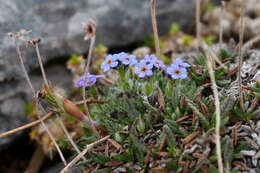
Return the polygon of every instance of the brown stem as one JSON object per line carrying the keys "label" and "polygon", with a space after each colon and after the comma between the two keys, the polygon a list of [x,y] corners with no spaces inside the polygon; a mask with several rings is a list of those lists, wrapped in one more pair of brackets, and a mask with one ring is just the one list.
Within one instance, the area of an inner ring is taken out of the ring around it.
{"label": "brown stem", "polygon": [[160,56],[160,50],[159,39],[157,27],[156,17],[155,10],[155,1],[157,0],[151,0],[150,3],[151,8],[152,24],[154,36],[155,45],[156,55],[159,59]]}
{"label": "brown stem", "polygon": [[225,2],[223,1],[221,1],[221,11],[219,21],[219,43],[221,49],[223,46],[223,15],[225,8]]}
{"label": "brown stem", "polygon": [[0,138],[7,136],[12,134],[26,129],[37,125],[42,121],[44,121],[50,118],[51,118],[54,113],[52,112],[51,112],[47,114],[41,118],[37,120],[22,126],[11,130],[0,134]]}
{"label": "brown stem", "polygon": [[197,53],[198,55],[199,53],[199,47],[201,44],[201,38],[200,23],[200,0],[196,0],[196,35],[197,41],[198,43],[196,47]]}
{"label": "brown stem", "polygon": [[85,146],[87,147],[71,161],[66,167],[62,169],[61,173],[65,173],[69,171],[70,167],[72,166],[83,156],[92,148],[96,145],[106,140],[111,136],[109,135],[105,137],[100,139],[99,140]]}
{"label": "brown stem", "polygon": [[82,88],[83,101],[84,101],[85,114],[87,115],[88,120],[90,123],[93,130],[93,131],[98,138],[99,138],[99,135],[92,120],[91,120],[88,108],[86,98],[85,88],[86,84],[86,78],[89,70],[89,66],[91,61],[93,48],[94,48],[95,38],[95,36],[94,36],[92,37],[91,37],[89,50],[87,59],[88,59],[86,67],[85,65],[84,74],[84,84]]}
{"label": "brown stem", "polygon": [[[105,101],[94,99],[86,99],[86,102],[89,103],[97,103],[101,104],[105,103]],[[84,104],[84,100],[80,100],[82,101],[78,101],[74,102],[74,104],[79,105]]]}
{"label": "brown stem", "polygon": [[[23,70],[27,82],[30,87],[32,94],[34,97],[34,99],[37,104],[43,112],[46,112],[42,106],[42,105],[38,103],[37,98],[35,91],[35,90],[32,85],[31,81],[27,72],[25,68],[25,66],[22,58],[21,53],[19,46],[17,42],[17,37],[13,37],[14,42],[15,44],[16,50],[18,57],[18,59],[20,63],[20,65]],[[67,165],[67,163],[60,148],[55,140],[55,139],[43,121],[40,121],[41,124],[46,131],[49,136],[51,140],[54,144],[59,154],[62,161],[63,161],[64,165]],[[40,115],[38,113],[38,119],[40,119]]]}
{"label": "brown stem", "polygon": [[[40,65],[41,70],[43,79],[44,79],[44,82],[47,87],[50,88],[48,82],[45,71],[42,61],[39,49],[38,42],[35,42],[35,47],[37,55],[39,65]],[[80,150],[79,149],[73,140],[68,132],[68,131],[64,124],[58,115],[56,115],[58,122],[60,125],[66,136],[73,147],[76,151],[78,153],[80,153]],[[83,160],[87,160],[84,158],[83,156]]]}
{"label": "brown stem", "polygon": [[243,97],[242,88],[242,84],[241,71],[243,60],[243,52],[242,47],[243,43],[244,31],[244,21],[245,5],[245,0],[242,0],[241,9],[240,22],[240,26],[239,41],[239,45],[238,49],[239,49],[238,55],[239,61],[238,80],[239,90],[240,106],[241,109],[244,113],[245,111],[245,107],[243,103]]}
{"label": "brown stem", "polygon": [[49,88],[48,82],[45,71],[43,65],[42,60],[40,54],[38,43],[36,43],[35,46],[38,60],[42,74],[44,81],[45,85]]}
{"label": "brown stem", "polygon": [[215,129],[216,137],[216,151],[217,155],[218,167],[220,173],[224,173],[223,169],[223,165],[221,153],[221,145],[220,140],[221,142],[220,129],[220,123],[221,119],[220,114],[220,104],[217,87],[214,72],[212,67],[212,63],[211,63],[209,58],[207,58],[207,66],[208,68],[211,81],[212,84],[211,87],[212,88],[215,100],[216,118],[216,125]]}

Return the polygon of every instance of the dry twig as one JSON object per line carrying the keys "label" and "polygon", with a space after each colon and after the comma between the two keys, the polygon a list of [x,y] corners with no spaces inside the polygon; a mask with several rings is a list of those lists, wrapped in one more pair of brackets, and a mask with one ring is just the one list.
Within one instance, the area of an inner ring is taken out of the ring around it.
{"label": "dry twig", "polygon": [[[25,68],[25,66],[22,57],[20,49],[18,43],[17,39],[21,36],[19,33],[9,33],[9,37],[10,35],[13,39],[16,49],[16,50],[18,57],[19,62],[25,76],[27,82],[30,87],[31,91],[35,101],[39,107],[43,112],[46,112],[42,106],[38,103],[36,94],[35,89],[34,89],[28,74]],[[46,131],[49,136],[51,140],[54,144],[59,154],[62,161],[63,161],[64,165],[67,165],[66,161],[60,148],[55,140],[55,139],[43,121],[40,121],[42,126],[43,126],[44,130],[46,130]],[[38,113],[38,119],[40,119],[40,115]]]}
{"label": "dry twig", "polygon": [[37,120],[32,122],[25,125],[11,130],[0,134],[0,138],[7,136],[12,134],[26,129],[37,125],[42,121],[44,121],[52,117],[54,113],[52,112],[49,113]]}
{"label": "dry twig", "polygon": [[239,93],[240,103],[240,107],[244,113],[245,111],[245,107],[243,103],[243,99],[242,86],[242,82],[241,71],[243,60],[243,52],[242,47],[243,43],[244,31],[244,22],[245,6],[245,0],[242,0],[241,8],[240,21],[240,30],[239,37],[238,58],[239,64],[238,77]]}
{"label": "dry twig", "polygon": [[152,24],[154,36],[155,45],[156,55],[159,59],[160,56],[160,50],[159,39],[157,27],[156,17],[155,10],[155,1],[157,0],[151,0],[150,2],[151,12],[152,20]]}
{"label": "dry twig", "polygon": [[196,47],[197,51],[197,56],[199,53],[199,47],[201,44],[201,38],[200,23],[200,6],[201,0],[196,0],[196,38],[198,43]]}
{"label": "dry twig", "polygon": [[86,145],[85,149],[72,160],[66,167],[62,169],[61,173],[65,173],[68,172],[71,167],[82,157],[91,149],[96,145],[102,142],[107,140],[110,136],[111,135],[109,135],[105,137],[100,139],[99,140],[87,145]]}
{"label": "dry twig", "polygon": [[215,79],[215,76],[212,68],[212,64],[210,62],[209,58],[207,58],[207,64],[211,81],[212,85],[211,85],[213,92],[215,100],[216,116],[216,125],[215,129],[216,135],[216,150],[217,154],[218,166],[220,173],[224,173],[223,170],[223,166],[221,153],[220,132],[220,103],[218,93],[217,87]]}
{"label": "dry twig", "polygon": [[[39,65],[40,65],[40,67],[43,79],[44,79],[44,84],[49,88],[50,88],[48,82],[45,71],[42,61],[41,54],[40,56],[39,46],[40,38],[37,38],[32,40],[32,45],[35,46],[36,51]],[[76,151],[78,153],[80,153],[80,150],[79,149],[71,137],[67,129],[62,121],[58,115],[56,113],[56,115],[58,122],[60,125],[66,136],[73,147]],[[83,160],[87,160],[84,158],[83,156]]]}
{"label": "dry twig", "polygon": [[221,1],[221,11],[219,21],[219,43],[221,49],[223,46],[223,16],[225,8],[225,2],[223,1]]}
{"label": "dry twig", "polygon": [[96,31],[96,25],[94,21],[90,20],[86,26],[85,25],[84,30],[86,33],[87,37],[85,37],[85,39],[89,39],[90,37],[90,45],[87,60],[87,65],[85,65],[84,70],[84,75],[83,73],[84,79],[84,83],[82,88],[82,92],[84,104],[85,113],[87,116],[89,122],[92,127],[94,133],[99,139],[99,135],[91,118],[89,112],[86,99],[86,93],[85,89],[86,83],[86,78],[89,71],[89,66],[91,61],[93,49],[94,47]]}

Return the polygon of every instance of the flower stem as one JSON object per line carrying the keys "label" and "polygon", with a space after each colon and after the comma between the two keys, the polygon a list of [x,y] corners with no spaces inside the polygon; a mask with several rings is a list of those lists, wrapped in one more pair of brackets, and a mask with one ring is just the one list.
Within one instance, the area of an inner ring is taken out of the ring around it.
{"label": "flower stem", "polygon": [[219,19],[219,43],[221,50],[223,47],[223,16],[225,8],[225,2],[223,1],[221,1],[221,11]]}
{"label": "flower stem", "polygon": [[[39,49],[38,42],[36,42],[35,45],[36,52],[37,54],[38,62],[40,66],[45,85],[49,88],[50,88],[48,82],[45,71],[42,61]],[[61,127],[69,141],[73,147],[76,151],[78,153],[80,153],[80,150],[79,149],[73,140],[68,132],[68,131],[64,124],[58,115],[56,115],[58,121]],[[84,157],[81,159],[86,160]]]}
{"label": "flower stem", "polygon": [[240,103],[240,107],[243,112],[245,112],[245,107],[243,103],[243,96],[242,89],[242,85],[241,70],[243,62],[243,52],[242,47],[243,43],[244,31],[244,21],[245,5],[245,0],[242,0],[241,9],[240,20],[240,24],[239,41],[239,45],[237,46],[239,46],[238,50],[239,48],[238,57],[239,63],[238,67],[239,67],[238,73],[238,77],[239,93]]}
{"label": "flower stem", "polygon": [[155,10],[155,1],[157,0],[151,0],[150,2],[151,8],[152,24],[154,36],[155,45],[156,55],[159,59],[160,56],[160,50],[159,39],[157,27],[156,17]]}
{"label": "flower stem", "polygon": [[209,58],[207,58],[207,64],[211,81],[212,85],[211,85],[213,92],[215,100],[216,114],[216,125],[215,129],[216,137],[216,150],[217,154],[218,168],[220,173],[224,173],[223,170],[223,166],[221,153],[220,132],[220,105],[218,93],[217,87],[215,79],[215,76],[213,71],[212,64]]}
{"label": "flower stem", "polygon": [[[27,82],[30,87],[32,93],[34,97],[36,103],[38,102],[37,99],[36,92],[35,94],[35,89],[34,89],[28,74],[25,68],[25,66],[22,57],[20,49],[18,44],[17,39],[16,37],[13,37],[14,43],[16,48],[17,56],[18,54],[18,59],[20,63],[20,65],[23,71]],[[60,157],[64,164],[65,165],[67,165],[67,163],[64,157],[62,152],[57,143],[55,140],[55,139],[49,130],[46,125],[42,120],[40,117],[39,113],[37,118],[41,120],[41,124],[46,131],[50,138],[54,144],[58,152]],[[42,107],[40,103],[36,105],[39,106],[44,113],[45,111],[43,107]]]}
{"label": "flower stem", "polygon": [[196,47],[197,51],[197,56],[199,53],[199,47],[201,44],[201,38],[200,23],[200,2],[201,2],[200,0],[196,0],[196,36],[197,42],[198,42]]}
{"label": "flower stem", "polygon": [[89,111],[88,108],[86,101],[86,93],[85,89],[86,81],[86,77],[88,73],[89,69],[90,61],[91,63],[92,53],[95,41],[95,36],[93,36],[93,38],[92,36],[90,40],[90,44],[87,60],[87,65],[85,65],[84,72],[84,84],[82,88],[82,92],[84,104],[85,113],[87,116],[88,120],[90,123],[91,127],[93,130],[93,131],[98,138],[100,137],[97,130],[96,129],[94,124],[90,117]]}

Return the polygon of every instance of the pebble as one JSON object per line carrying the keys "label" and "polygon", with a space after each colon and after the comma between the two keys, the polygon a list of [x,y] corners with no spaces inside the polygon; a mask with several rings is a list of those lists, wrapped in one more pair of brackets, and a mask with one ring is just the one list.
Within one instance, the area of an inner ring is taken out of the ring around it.
{"label": "pebble", "polygon": [[256,151],[252,150],[244,150],[240,151],[241,154],[247,156],[254,156],[256,153]]}

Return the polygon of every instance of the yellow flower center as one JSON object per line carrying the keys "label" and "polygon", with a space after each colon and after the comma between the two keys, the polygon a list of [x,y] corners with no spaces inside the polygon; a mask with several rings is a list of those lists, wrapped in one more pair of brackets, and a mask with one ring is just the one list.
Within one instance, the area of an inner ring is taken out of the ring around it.
{"label": "yellow flower center", "polygon": [[108,60],[107,63],[109,66],[112,62],[112,60]]}
{"label": "yellow flower center", "polygon": [[180,70],[176,69],[174,71],[175,74],[179,75],[181,72]]}
{"label": "yellow flower center", "polygon": [[142,67],[141,70],[141,72],[146,72],[147,70],[147,68],[146,67]]}

